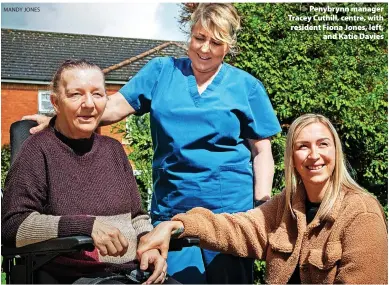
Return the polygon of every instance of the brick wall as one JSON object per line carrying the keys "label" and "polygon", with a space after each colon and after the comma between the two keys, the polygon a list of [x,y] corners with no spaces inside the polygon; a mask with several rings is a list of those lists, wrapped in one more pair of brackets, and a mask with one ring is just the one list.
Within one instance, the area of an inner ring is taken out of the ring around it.
{"label": "brick wall", "polygon": [[10,126],[13,122],[19,120],[25,115],[32,114],[36,114],[38,111],[38,90],[47,90],[47,86],[43,85],[1,83],[1,145],[9,144],[10,140],[9,132]]}
{"label": "brick wall", "polygon": [[[25,115],[36,114],[38,111],[38,90],[49,90],[49,86],[44,85],[22,84],[10,83],[2,83],[1,86],[1,145],[9,144],[10,140],[9,130],[12,123],[20,119]],[[97,131],[101,134],[113,137],[121,142],[122,142],[122,134],[114,134],[111,132],[112,126],[103,126]],[[107,94],[111,95],[120,89],[121,85],[107,85]],[[129,148],[125,147],[127,154]]]}

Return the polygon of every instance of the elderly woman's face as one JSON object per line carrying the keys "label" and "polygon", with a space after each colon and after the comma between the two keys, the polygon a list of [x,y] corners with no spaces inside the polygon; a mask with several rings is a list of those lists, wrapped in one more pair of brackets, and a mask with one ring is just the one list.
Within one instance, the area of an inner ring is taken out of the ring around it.
{"label": "elderly woman's face", "polygon": [[194,25],[192,30],[190,43],[188,51],[188,55],[192,62],[192,68],[197,71],[203,73],[212,73],[216,71],[222,62],[224,58],[228,51],[228,47],[226,43],[221,42],[215,39],[213,35],[208,33],[202,26],[199,22]]}
{"label": "elderly woman's face", "polygon": [[105,108],[107,100],[104,83],[104,78],[100,70],[93,68],[72,68],[74,69],[65,70],[62,74],[59,86],[59,94],[57,94],[57,99],[53,103],[57,113],[58,118],[62,123],[62,130],[66,136],[77,139],[80,138],[88,138],[98,126]]}
{"label": "elderly woman's face", "polygon": [[312,123],[307,126],[300,132],[294,144],[294,150],[293,155],[295,168],[300,175],[305,186],[309,185],[314,187],[316,186],[320,188],[324,186],[331,176],[335,167],[335,145],[333,137],[328,128],[323,123]]}

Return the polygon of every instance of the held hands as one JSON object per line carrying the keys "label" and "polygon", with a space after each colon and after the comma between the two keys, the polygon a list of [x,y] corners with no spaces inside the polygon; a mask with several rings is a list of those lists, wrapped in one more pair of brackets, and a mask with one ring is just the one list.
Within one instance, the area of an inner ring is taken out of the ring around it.
{"label": "held hands", "polygon": [[[153,271],[152,275],[148,278],[145,284],[149,284],[162,283],[164,282],[166,277],[167,267],[166,259],[162,257],[157,249],[150,249],[152,250],[145,251],[142,255],[140,259],[140,268],[141,270],[145,270],[149,269]],[[149,265],[151,265],[151,268],[149,268]]]}
{"label": "held hands", "polygon": [[127,239],[123,235],[117,228],[100,222],[96,220],[94,222],[91,236],[94,242],[95,247],[97,248],[102,256],[107,256],[105,255],[114,256],[123,256],[127,251],[129,244]]}
{"label": "held hands", "polygon": [[30,131],[31,134],[34,134],[40,131],[41,131],[47,127],[48,127],[51,117],[43,116],[45,115],[36,114],[34,115],[30,115],[24,116],[23,115],[22,120],[32,120],[37,122],[38,124],[38,126],[31,128]]}
{"label": "held hands", "polygon": [[141,237],[138,247],[137,254],[138,259],[141,260],[142,255],[147,251],[151,249],[158,249],[160,252],[162,257],[166,259],[168,254],[169,244],[172,232],[173,231],[184,227],[181,221],[168,221],[166,222],[162,222],[155,227],[152,231]]}
{"label": "held hands", "polygon": [[157,283],[162,283],[165,281],[167,266],[166,260],[168,252],[171,235],[173,231],[179,228],[183,228],[183,224],[180,222],[173,221],[171,222],[163,222],[156,226],[152,231],[141,237],[138,247],[137,254],[138,259],[140,262],[140,270],[146,270],[149,264],[153,265],[154,269],[153,273],[146,282],[146,284]]}

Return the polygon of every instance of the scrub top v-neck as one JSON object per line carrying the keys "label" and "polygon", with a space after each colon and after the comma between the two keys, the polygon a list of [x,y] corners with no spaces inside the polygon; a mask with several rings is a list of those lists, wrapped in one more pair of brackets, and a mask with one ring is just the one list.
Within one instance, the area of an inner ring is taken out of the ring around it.
{"label": "scrub top v-neck", "polygon": [[168,220],[174,215],[199,206],[207,208],[217,213],[245,211],[253,207],[253,176],[250,150],[245,139],[260,139],[270,137],[280,131],[279,124],[262,83],[247,73],[224,63],[212,81],[200,95],[197,88],[197,83],[192,71],[190,58],[177,59],[166,57],[153,59],[144,67],[119,91],[140,116],[149,111],[154,154],[153,161],[153,185],[154,189],[151,210],[151,215],[154,221]]}

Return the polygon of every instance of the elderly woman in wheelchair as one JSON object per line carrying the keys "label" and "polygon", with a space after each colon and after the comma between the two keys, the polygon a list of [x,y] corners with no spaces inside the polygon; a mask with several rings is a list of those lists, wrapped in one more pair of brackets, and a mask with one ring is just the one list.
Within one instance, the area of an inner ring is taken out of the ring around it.
{"label": "elderly woman in wheelchair", "polygon": [[[106,275],[117,272],[129,271],[135,268],[136,246],[140,237],[152,229],[148,216],[141,210],[141,202],[132,170],[121,145],[118,141],[95,133],[108,100],[105,90],[104,75],[98,66],[83,60],[67,60],[59,67],[53,78],[51,100],[57,115],[51,119],[49,128],[27,139],[11,167],[6,181],[2,209],[2,244],[19,247],[54,238],[76,235],[87,235],[93,239],[95,250],[91,252],[83,252],[57,257],[42,268],[61,283],[71,283],[80,277]],[[164,281],[167,267],[165,260],[156,249],[152,249],[142,256],[141,269],[154,268],[153,272],[146,283],[160,283]]]}

